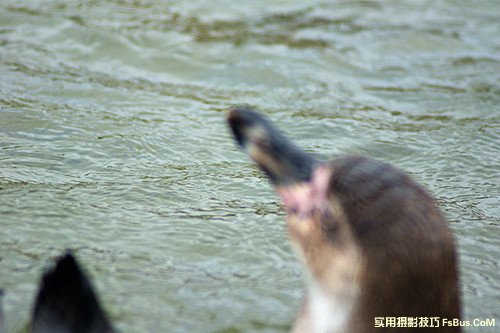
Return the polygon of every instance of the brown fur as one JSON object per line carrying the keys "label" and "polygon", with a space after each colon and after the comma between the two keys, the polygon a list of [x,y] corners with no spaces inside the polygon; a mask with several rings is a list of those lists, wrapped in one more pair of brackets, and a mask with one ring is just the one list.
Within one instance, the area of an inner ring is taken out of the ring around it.
{"label": "brown fur", "polygon": [[[299,250],[311,275],[329,293],[339,293],[342,289],[347,290],[360,286],[359,302],[354,311],[349,331],[358,333],[394,331],[401,332],[416,332],[424,328],[374,328],[375,317],[425,317],[460,318],[460,304],[455,250],[453,237],[444,219],[431,196],[404,173],[386,164],[364,157],[346,157],[330,162],[332,172],[329,189],[329,211],[325,213],[314,212],[303,221],[304,218],[292,215],[288,218],[290,237]],[[460,327],[440,327],[438,332],[461,332]],[[301,326],[308,319],[299,317]],[[303,311],[302,317],[307,316],[307,311]],[[300,229],[299,225],[309,225]]]}
{"label": "brown fur", "polygon": [[430,331],[421,327],[375,328],[375,317],[439,318],[439,332],[461,332],[461,327],[441,327],[442,319],[460,319],[461,311],[457,263],[453,236],[432,197],[406,174],[387,164],[365,157],[343,157],[326,164],[319,162],[290,142],[262,115],[247,106],[232,108],[228,114],[228,122],[237,142],[243,147],[276,187],[289,211],[288,222],[289,234],[303,261],[308,278],[308,293],[294,327],[294,332],[313,332],[315,327],[339,333],[408,332]]}

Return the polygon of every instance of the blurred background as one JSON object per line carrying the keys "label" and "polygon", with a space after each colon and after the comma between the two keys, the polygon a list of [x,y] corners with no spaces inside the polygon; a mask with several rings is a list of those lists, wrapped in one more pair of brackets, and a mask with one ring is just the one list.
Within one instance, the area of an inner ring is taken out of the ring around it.
{"label": "blurred background", "polygon": [[[367,154],[399,166],[432,191],[449,220],[458,242],[465,319],[494,318],[500,322],[499,222],[500,62],[500,2],[495,0],[329,1],[168,1],[138,0],[90,1],[0,1],[0,287],[6,289],[4,304],[8,332],[22,332],[27,326],[40,274],[65,248],[73,248],[93,280],[113,321],[122,332],[287,332],[299,306],[303,287],[301,269],[289,246],[284,223],[284,211],[265,178],[236,147],[225,126],[225,108],[245,102],[259,108],[303,148],[325,159],[340,154],[356,153]],[[496,328],[468,328],[465,332],[489,332]]]}

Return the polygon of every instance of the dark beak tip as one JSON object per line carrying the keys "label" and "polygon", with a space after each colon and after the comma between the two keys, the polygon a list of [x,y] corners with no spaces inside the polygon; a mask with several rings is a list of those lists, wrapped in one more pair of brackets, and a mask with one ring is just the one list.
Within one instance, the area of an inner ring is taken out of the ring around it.
{"label": "dark beak tip", "polygon": [[236,108],[229,108],[226,115],[226,120],[228,124],[233,131],[237,131],[239,128],[242,122],[242,118],[240,113],[238,109]]}
{"label": "dark beak tip", "polygon": [[232,107],[228,109],[226,116],[226,120],[233,135],[237,143],[241,148],[242,146],[243,148],[245,139],[243,134],[242,132],[243,120],[239,111],[237,107]]}
{"label": "dark beak tip", "polygon": [[237,120],[248,123],[248,124],[252,123],[256,121],[263,121],[262,116],[251,107],[244,104],[242,105],[238,105],[232,106],[227,109],[226,119],[230,122]]}
{"label": "dark beak tip", "polygon": [[231,123],[237,115],[237,109],[233,107],[231,107],[227,109],[226,114],[226,119],[228,123]]}

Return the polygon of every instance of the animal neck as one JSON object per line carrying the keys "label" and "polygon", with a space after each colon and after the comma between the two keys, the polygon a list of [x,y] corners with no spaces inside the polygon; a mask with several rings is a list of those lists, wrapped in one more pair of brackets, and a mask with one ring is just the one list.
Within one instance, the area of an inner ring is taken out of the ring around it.
{"label": "animal neck", "polygon": [[318,333],[333,333],[350,332],[349,327],[358,297],[350,293],[330,293],[315,282],[311,282],[308,287],[308,291],[306,307],[306,311],[309,316],[309,320],[312,325],[311,332]]}

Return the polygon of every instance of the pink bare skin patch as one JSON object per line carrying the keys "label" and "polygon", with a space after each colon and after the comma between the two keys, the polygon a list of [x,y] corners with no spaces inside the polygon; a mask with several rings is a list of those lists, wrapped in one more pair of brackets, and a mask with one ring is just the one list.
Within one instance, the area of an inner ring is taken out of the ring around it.
{"label": "pink bare skin patch", "polygon": [[306,216],[316,210],[323,210],[327,205],[327,191],[331,174],[331,170],[326,165],[322,164],[315,168],[310,181],[302,182],[287,186],[277,186],[277,192],[289,213],[296,214],[300,216]]}

